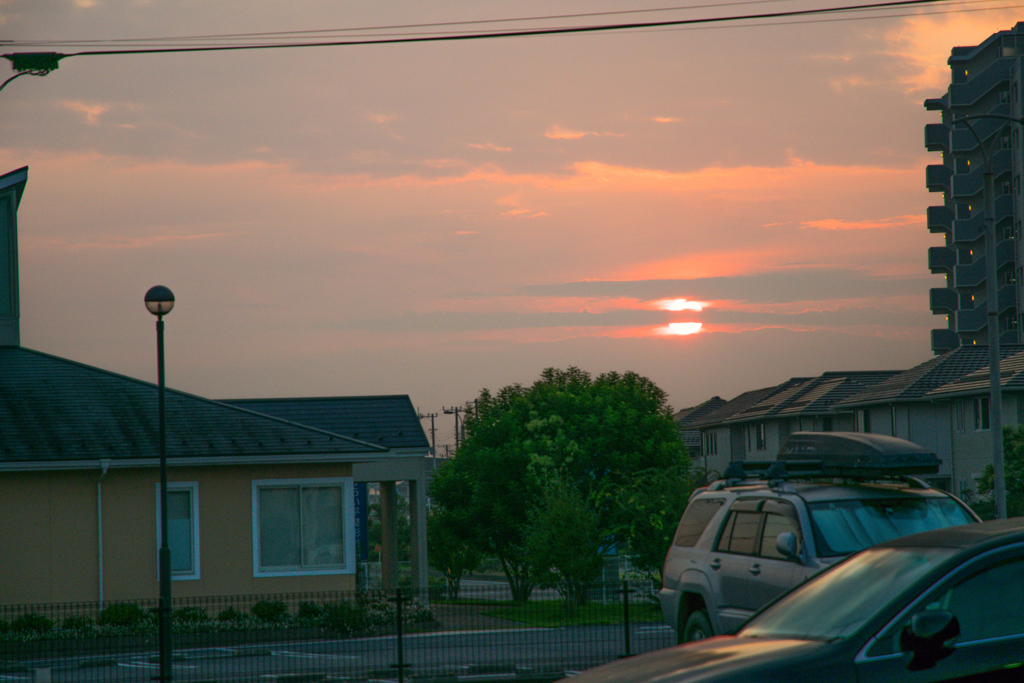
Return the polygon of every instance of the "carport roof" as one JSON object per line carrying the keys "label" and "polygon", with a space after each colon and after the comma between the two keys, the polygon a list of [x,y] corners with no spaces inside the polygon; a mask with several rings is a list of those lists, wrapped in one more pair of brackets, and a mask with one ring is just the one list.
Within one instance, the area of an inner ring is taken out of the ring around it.
{"label": "carport roof", "polygon": [[[85,466],[90,462],[105,460],[125,466],[149,466],[159,455],[158,386],[69,360],[16,346],[0,346],[0,469],[24,469]],[[385,447],[169,389],[166,393],[167,454],[169,463],[225,464],[242,461],[272,462],[279,461],[296,462],[380,456],[389,452]]]}
{"label": "carport roof", "polygon": [[309,398],[239,399],[223,400],[226,404],[244,408],[257,412],[393,449],[402,448],[426,449],[430,446],[417,413],[407,395],[385,395],[381,396],[352,396]]}

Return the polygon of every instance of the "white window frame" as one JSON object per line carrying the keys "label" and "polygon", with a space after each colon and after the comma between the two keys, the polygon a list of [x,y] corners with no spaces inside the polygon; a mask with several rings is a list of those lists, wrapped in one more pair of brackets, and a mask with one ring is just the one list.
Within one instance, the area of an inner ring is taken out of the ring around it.
{"label": "white window frame", "polygon": [[[174,491],[190,491],[192,538],[192,569],[187,571],[171,571],[171,581],[190,580],[200,580],[200,553],[198,489],[198,481],[191,482],[168,482],[167,489],[169,494]],[[157,567],[159,573],[159,551],[162,541],[162,510],[160,492],[160,483],[156,482],[156,543],[158,555]]]}
{"label": "white window frame", "polygon": [[973,399],[974,411],[974,431],[990,431],[991,417],[989,403],[989,397],[978,397]]}
{"label": "white window frame", "polygon": [[[265,577],[325,575],[356,574],[356,553],[354,513],[354,480],[350,477],[329,477],[322,478],[266,479],[252,481],[252,504],[253,574],[254,578]],[[304,486],[325,487],[340,487],[342,491],[342,507],[343,517],[342,524],[344,561],[343,566],[317,569],[305,568],[264,570],[260,565],[259,490],[266,488],[291,488]]]}

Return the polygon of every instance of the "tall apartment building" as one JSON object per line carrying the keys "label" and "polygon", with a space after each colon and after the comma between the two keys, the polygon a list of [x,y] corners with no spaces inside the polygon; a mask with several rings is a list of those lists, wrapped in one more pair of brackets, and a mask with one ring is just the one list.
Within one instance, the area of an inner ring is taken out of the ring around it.
{"label": "tall apartment building", "polygon": [[1021,238],[1024,203],[1021,186],[1024,162],[1021,124],[993,118],[970,121],[990,156],[994,182],[994,215],[997,273],[995,284],[988,282],[986,259],[984,175],[985,153],[965,124],[951,125],[956,117],[979,114],[1024,115],[1024,21],[1009,30],[996,33],[975,47],[954,47],[948,62],[951,69],[951,83],[944,97],[925,100],[925,109],[941,112],[941,122],[925,125],[926,149],[942,153],[942,163],[926,167],[926,184],[930,192],[942,193],[942,204],[927,208],[927,224],[930,231],[944,236],[944,244],[929,248],[928,263],[932,273],[945,274],[946,286],[930,289],[930,308],[934,314],[946,316],[946,325],[931,332],[931,349],[937,354],[962,346],[987,344],[987,321],[988,297],[994,294],[998,303],[1000,343],[1021,343],[1021,316],[1024,299],[1024,242]]}

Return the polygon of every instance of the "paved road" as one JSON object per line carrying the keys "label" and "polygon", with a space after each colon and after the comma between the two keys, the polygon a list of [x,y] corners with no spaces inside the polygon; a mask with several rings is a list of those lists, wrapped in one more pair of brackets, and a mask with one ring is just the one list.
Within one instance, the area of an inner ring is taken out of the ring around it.
{"label": "paved road", "polygon": [[[586,627],[505,629],[464,632],[434,632],[404,636],[403,641],[404,680],[443,675],[448,682],[471,683],[541,671],[570,672],[614,660],[624,654],[624,634],[621,626],[590,626]],[[243,647],[176,649],[173,669],[175,681],[283,681],[317,680],[316,675],[397,680],[397,639],[392,637],[289,642]],[[132,683],[149,682],[157,673],[156,651],[95,658],[42,659],[29,662],[25,670],[0,672],[0,682],[46,680],[47,671],[53,683],[119,682]],[[630,655],[673,645],[675,635],[668,627],[650,623],[633,624],[630,634]]]}

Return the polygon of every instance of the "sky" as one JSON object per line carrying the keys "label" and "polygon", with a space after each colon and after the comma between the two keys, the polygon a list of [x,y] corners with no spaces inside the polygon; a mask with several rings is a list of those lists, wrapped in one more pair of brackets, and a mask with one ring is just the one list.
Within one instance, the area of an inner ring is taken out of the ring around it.
{"label": "sky", "polygon": [[[895,11],[480,40],[205,52],[73,56],[46,77],[22,76],[0,91],[0,173],[30,167],[19,217],[22,346],[155,383],[155,319],[144,309],[143,296],[156,283],[172,288],[177,304],[166,320],[167,386],[212,399],[407,394],[422,413],[436,413],[512,383],[530,384],[548,367],[641,373],[666,391],[675,409],[829,371],[908,369],[930,358],[930,330],[946,324],[928,309],[928,289],[945,284],[927,269],[927,248],[943,244],[925,225],[925,208],[942,200],[925,189],[925,165],[942,161],[924,148],[923,126],[939,119],[921,103],[946,92],[950,48],[976,44],[1024,19],[1024,2],[944,2]],[[189,44],[251,44],[272,39],[307,42],[709,18],[830,7],[845,3],[808,0],[674,4],[641,0],[462,1],[342,3],[328,0],[0,0],[0,53],[54,51],[67,54],[133,41],[220,36]],[[439,444],[455,429],[450,415],[437,420]]]}

